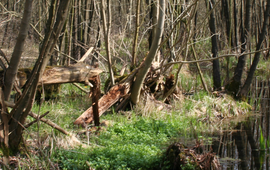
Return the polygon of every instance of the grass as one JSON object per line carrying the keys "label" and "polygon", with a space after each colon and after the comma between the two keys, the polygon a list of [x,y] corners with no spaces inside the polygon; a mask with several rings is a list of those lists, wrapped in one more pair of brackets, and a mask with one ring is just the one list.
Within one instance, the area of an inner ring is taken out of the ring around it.
{"label": "grass", "polygon": [[[142,101],[131,111],[115,113],[113,108],[101,117],[101,121],[105,120],[109,122],[109,126],[98,129],[90,126],[86,129],[72,124],[87,108],[91,106],[91,100],[86,97],[87,95],[82,92],[76,87],[70,84],[62,85],[60,93],[55,100],[43,102],[41,106],[35,104],[32,111],[40,115],[48,111],[51,111],[46,117],[71,133],[76,134],[73,137],[64,135],[51,127],[41,122],[35,124],[27,129],[24,134],[24,140],[27,147],[23,150],[18,158],[18,165],[22,169],[48,169],[55,167],[62,169],[152,169],[159,167],[163,159],[167,147],[174,142],[180,142],[188,146],[195,146],[194,138],[196,138],[206,144],[210,144],[213,140],[211,134],[215,131],[221,129],[220,120],[227,117],[232,117],[246,113],[250,110],[250,106],[243,102],[239,102],[226,95],[216,97],[201,90],[194,93],[194,86],[196,82],[192,80],[192,76],[186,77],[180,75],[181,77],[182,86],[189,95],[183,96],[173,102],[173,110],[168,110],[158,111],[155,104],[149,100]],[[27,122],[33,121],[33,118],[28,117]],[[200,84],[196,89],[202,88]]]}
{"label": "grass", "polygon": [[[89,169],[89,167],[96,169],[153,169],[159,166],[162,161],[166,148],[174,141],[180,141],[186,145],[191,146],[195,144],[192,140],[197,137],[205,143],[212,142],[212,138],[208,135],[221,128],[214,122],[219,122],[220,117],[232,117],[236,115],[242,114],[250,109],[249,105],[235,101],[228,96],[219,97],[215,97],[202,91],[184,97],[179,101],[173,103],[173,110],[167,111],[157,111],[155,104],[148,100],[140,102],[133,110],[119,113],[115,113],[113,109],[102,116],[101,121],[105,120],[109,122],[109,126],[98,129],[90,126],[85,133],[86,129],[73,125],[74,120],[79,116],[91,105],[91,101],[82,92],[72,85],[63,85],[57,100],[53,100],[45,102],[40,106],[35,104],[33,108],[33,112],[42,114],[49,110],[51,112],[46,117],[75,135],[79,142],[74,141],[71,137],[62,134],[56,130],[45,124],[40,122],[30,127],[24,135],[24,138],[28,147],[31,152],[35,151],[36,154],[31,154],[26,160],[39,169],[47,169],[54,166],[63,169]],[[24,169],[28,169],[27,161],[20,161],[20,166]],[[25,160],[23,152],[21,160]],[[32,121],[32,118],[28,118],[28,122]]]}

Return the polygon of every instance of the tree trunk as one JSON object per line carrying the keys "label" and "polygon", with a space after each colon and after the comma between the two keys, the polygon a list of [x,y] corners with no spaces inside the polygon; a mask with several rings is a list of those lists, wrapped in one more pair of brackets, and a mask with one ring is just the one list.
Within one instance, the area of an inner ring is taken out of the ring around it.
{"label": "tree trunk", "polygon": [[101,8],[101,13],[103,24],[103,29],[105,42],[106,48],[107,58],[108,62],[107,60],[110,75],[111,85],[114,85],[115,83],[114,78],[114,74],[112,68],[111,54],[110,49],[110,37],[111,13],[110,8],[111,10],[110,4],[110,0],[108,0],[107,8],[108,10],[108,23],[107,23],[105,11],[106,11],[105,7],[104,0],[101,0],[101,4],[100,10]]}
{"label": "tree trunk", "polygon": [[98,76],[96,76],[92,82],[94,87],[92,89],[91,87],[92,97],[92,101],[93,105],[92,103],[93,111],[93,117],[95,126],[99,126],[100,125],[99,112],[99,106],[100,90],[100,77]]}
{"label": "tree trunk", "polygon": [[[242,97],[247,95],[249,88],[252,82],[253,76],[256,70],[256,68],[260,59],[261,53],[262,52],[258,52],[256,53],[254,58],[250,69],[248,73],[248,75],[244,85],[240,92],[239,96]],[[257,45],[256,46],[256,50],[257,52],[260,48],[261,49],[262,44],[266,37],[267,30],[269,26],[269,22],[270,8],[270,0],[267,0],[267,4],[266,9],[264,15],[264,19],[263,26],[261,32],[259,36],[259,40]]]}
{"label": "tree trunk", "polygon": [[79,33],[79,27],[78,29],[79,23],[78,8],[79,8],[78,5],[78,0],[74,0],[73,2],[74,6],[73,4],[73,11],[74,9],[72,16],[73,14],[73,21],[74,19],[73,23],[72,28],[73,26],[72,39],[73,45],[72,52],[73,54],[72,53],[73,58],[76,58],[74,59],[79,60],[80,58],[80,48],[78,43],[79,43],[78,35]]}
{"label": "tree trunk", "polygon": [[148,72],[152,62],[154,59],[158,51],[158,50],[161,40],[164,28],[165,13],[165,2],[164,0],[160,0],[159,7],[159,13],[158,22],[156,28],[156,33],[152,44],[148,55],[143,63],[143,65],[136,76],[136,79],[131,90],[131,100],[133,104],[137,104],[139,100],[140,96],[141,89],[145,78]]}
{"label": "tree trunk", "polygon": [[[232,81],[226,87],[227,90],[236,96],[240,88],[241,82],[242,77],[244,68],[246,63],[246,55],[243,55],[238,58],[238,62],[236,67]],[[250,26],[250,18],[251,6],[251,2],[250,0],[246,0],[245,24],[242,16],[241,23],[241,44],[242,42],[241,49],[241,53],[244,53],[247,49],[247,41],[249,41],[248,36],[249,38]],[[244,13],[242,9],[242,14]]]}
{"label": "tree trunk", "polygon": [[[212,57],[214,58],[218,57],[218,43],[217,39],[216,30],[215,18],[214,11],[212,11],[210,15],[209,25],[212,36],[211,38],[212,46]],[[221,90],[221,86],[220,71],[219,60],[217,59],[218,60],[213,60],[213,74],[214,90]],[[212,10],[214,5],[214,0],[209,0],[209,4],[210,10]]]}
{"label": "tree trunk", "polygon": [[[73,82],[79,83],[83,83],[87,85],[89,85],[89,79],[98,75],[103,71],[97,68],[90,68],[92,67],[83,63],[77,63],[77,64],[69,66],[54,66],[56,67],[47,66],[41,78],[38,83],[38,85],[62,84],[65,83],[75,83]],[[31,76],[32,68],[22,68],[18,70],[17,75],[18,85],[21,89],[24,87],[27,80],[28,79],[26,78]],[[2,77],[5,71],[1,70],[0,71],[0,77]],[[3,84],[0,83],[0,87],[3,87]]]}
{"label": "tree trunk", "polygon": [[238,12],[237,7],[236,0],[232,0],[234,1],[234,48],[237,48],[235,49],[237,52],[238,46],[238,28],[237,30],[238,24],[238,17],[237,19]]}
{"label": "tree trunk", "polygon": [[[226,0],[222,0],[222,11],[223,9],[224,16],[226,27],[227,44],[228,44],[230,50],[233,45],[232,35],[231,26],[231,20],[230,9],[229,5],[230,1],[229,2]],[[229,69],[230,62],[230,58],[228,57],[225,59],[227,60],[226,75],[226,82],[230,81],[229,80],[230,74],[230,67]]]}
{"label": "tree trunk", "polygon": [[30,77],[27,81],[22,95],[10,113],[9,122],[9,149],[12,154],[16,154],[22,137],[23,127],[27,116],[32,108],[33,103],[37,87],[41,77],[49,60],[51,52],[53,51],[56,44],[58,38],[64,25],[66,17],[67,17],[70,0],[56,0],[51,2],[51,6],[49,19],[47,25],[45,37],[43,41],[38,60],[37,60]]}
{"label": "tree trunk", "polygon": [[150,16],[151,26],[152,28],[150,29],[150,33],[148,41],[149,41],[149,50],[151,49],[152,43],[153,43],[156,32],[156,28],[155,30],[158,20],[158,9],[157,4],[153,1],[155,0],[151,0],[150,9]]}
{"label": "tree trunk", "polygon": [[118,101],[119,101],[120,98],[124,97],[129,94],[130,88],[131,84],[132,86],[132,82],[139,69],[141,68],[141,64],[140,66],[136,68],[125,78],[119,82],[120,83],[114,86],[104,95],[98,100],[98,110],[92,106],[85,111],[79,118],[78,117],[74,123],[75,124],[84,126],[87,124],[91,123],[94,119],[94,117],[95,117],[93,112],[96,111],[99,115],[100,116],[109,108]]}
{"label": "tree trunk", "polygon": [[140,24],[139,26],[140,22],[139,23],[140,19],[140,1],[142,0],[137,0],[136,16],[136,22],[135,26],[136,26],[135,30],[134,39],[133,45],[132,60],[132,67],[135,68],[136,64],[137,52],[138,40],[139,32]]}
{"label": "tree trunk", "polygon": [[5,87],[4,92],[5,100],[9,100],[10,94],[12,90],[18,68],[23,50],[24,46],[25,40],[27,36],[30,23],[31,16],[32,10],[32,0],[26,0],[25,5],[25,7],[20,30],[15,47],[14,48],[10,62],[10,64],[6,72],[5,79],[5,83],[4,81]]}

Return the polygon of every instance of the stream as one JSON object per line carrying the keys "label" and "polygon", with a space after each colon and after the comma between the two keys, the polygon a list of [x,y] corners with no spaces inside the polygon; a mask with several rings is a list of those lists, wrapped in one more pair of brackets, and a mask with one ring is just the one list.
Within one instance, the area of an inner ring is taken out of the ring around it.
{"label": "stream", "polygon": [[208,145],[219,158],[222,170],[236,170],[261,169],[265,170],[270,169],[270,133],[269,125],[270,117],[269,119],[270,111],[270,79],[267,81],[258,81],[255,79],[251,89],[253,92],[249,97],[251,103],[255,103],[254,104],[255,111],[248,116],[244,117],[242,121],[237,121],[231,120],[231,125],[229,126],[218,135],[213,135],[215,138],[210,146]]}

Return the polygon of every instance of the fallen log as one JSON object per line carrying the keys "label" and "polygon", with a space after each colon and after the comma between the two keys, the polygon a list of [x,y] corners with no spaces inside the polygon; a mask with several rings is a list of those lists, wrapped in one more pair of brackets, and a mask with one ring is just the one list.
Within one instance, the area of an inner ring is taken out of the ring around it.
{"label": "fallen log", "polygon": [[[130,83],[124,83],[113,86],[105,95],[104,95],[99,99],[98,103],[99,109],[98,107],[99,117],[109,108],[117,102],[120,98],[125,96],[126,95],[127,95],[130,90]],[[89,108],[78,118],[76,120],[74,123],[75,124],[84,126],[92,122],[94,117],[93,116],[93,108],[92,106]]]}
{"label": "fallen log", "polygon": [[[99,109],[98,108],[99,117],[113,105],[121,98],[127,96],[130,91],[131,84],[134,77],[138,71],[140,67],[134,69],[128,76],[119,82],[120,83],[112,87],[111,88],[108,92],[99,99],[98,103]],[[90,124],[94,119],[93,112],[93,108],[92,106],[86,110],[82,115],[75,120],[74,124],[84,126],[86,126],[86,124]]]}
{"label": "fallen log", "polygon": [[[79,83],[84,83],[88,85],[91,85],[89,81],[89,79],[98,75],[103,72],[102,70],[97,68],[93,68],[90,66],[86,64],[82,63],[78,63],[70,66],[47,66],[42,77],[41,78],[38,84],[39,85],[44,84],[42,85],[53,84],[74,83],[74,82]],[[18,85],[21,89],[23,87],[31,73],[32,68],[23,68],[19,69],[17,75]],[[2,79],[4,72],[2,69],[0,72],[0,76]],[[3,81],[0,81],[0,86],[3,86]]]}

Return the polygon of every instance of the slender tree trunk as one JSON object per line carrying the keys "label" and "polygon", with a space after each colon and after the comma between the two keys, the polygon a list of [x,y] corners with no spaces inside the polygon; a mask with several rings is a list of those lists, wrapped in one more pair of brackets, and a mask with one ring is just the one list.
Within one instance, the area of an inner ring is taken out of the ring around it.
{"label": "slender tree trunk", "polygon": [[232,0],[234,1],[234,48],[237,48],[235,49],[237,52],[238,47],[237,49],[238,43],[238,28],[237,30],[238,24],[238,18],[237,17],[238,13],[236,0]]}
{"label": "slender tree trunk", "polygon": [[134,37],[133,47],[132,58],[132,67],[135,68],[136,64],[137,52],[137,48],[138,40],[139,32],[140,24],[139,26],[140,22],[139,23],[140,19],[140,4],[141,0],[137,0],[136,16],[136,25]]}
{"label": "slender tree trunk", "polygon": [[136,76],[136,79],[134,83],[133,84],[131,91],[131,100],[133,104],[137,104],[139,100],[140,96],[141,89],[145,78],[148,72],[152,62],[154,59],[158,51],[158,50],[161,40],[163,33],[164,27],[165,13],[165,0],[159,0],[159,11],[158,22],[156,28],[156,33],[152,44],[148,55],[147,56],[141,68]]}
{"label": "slender tree trunk", "polygon": [[[5,27],[5,30],[3,34],[2,45],[3,46],[4,45],[8,34],[9,23],[8,21]],[[10,0],[7,0],[6,5],[7,10],[9,10],[10,6]]]}
{"label": "slender tree trunk", "polygon": [[[248,92],[250,86],[252,82],[253,76],[255,72],[262,53],[258,52],[254,54],[256,55],[255,56],[252,63],[250,70],[249,70],[247,78],[243,87],[240,92],[240,95],[238,96],[246,96]],[[265,40],[268,27],[269,27],[269,23],[270,7],[270,0],[267,0],[267,4],[266,9],[264,15],[264,19],[263,26],[261,32],[259,36],[259,40],[257,45],[256,46],[256,51],[260,49],[261,49],[263,41]]]}
{"label": "slender tree trunk", "polygon": [[111,54],[110,49],[110,35],[111,19],[111,13],[110,8],[111,10],[110,3],[111,3],[110,0],[108,0],[107,6],[108,12],[108,23],[107,23],[105,11],[105,7],[104,0],[101,0],[101,4],[100,10],[101,8],[101,13],[103,24],[103,29],[105,41],[107,56],[107,61],[110,74],[111,84],[112,85],[116,84],[115,83],[114,78],[114,74],[112,68]]}
{"label": "slender tree trunk", "polygon": [[[219,57],[218,56],[218,44],[216,32],[215,15],[213,10],[210,15],[209,25],[211,33],[213,36],[211,37],[212,45],[212,52],[213,58]],[[221,90],[221,86],[220,71],[219,60],[217,59],[218,60],[213,60],[213,74],[214,90]],[[214,5],[214,0],[209,0],[209,4],[210,10],[212,10]]]}
{"label": "slender tree trunk", "polygon": [[10,62],[10,64],[6,72],[4,85],[5,89],[4,90],[4,94],[5,100],[9,100],[10,94],[12,90],[15,79],[16,74],[18,70],[18,68],[23,50],[25,41],[27,36],[30,23],[31,16],[32,10],[32,0],[26,0],[25,5],[25,7],[20,30],[15,47],[14,48]]}
{"label": "slender tree trunk", "polygon": [[[69,19],[69,23],[68,38],[68,55],[71,56],[72,56],[73,48],[74,48],[72,44],[73,32],[73,30],[75,10],[73,6],[75,5],[73,0],[72,3],[71,8],[71,12],[70,16],[71,15]],[[70,65],[70,63],[71,65],[70,58],[68,58],[67,65]]]}
{"label": "slender tree trunk", "polygon": [[78,15],[77,13],[78,19],[78,34],[77,32],[78,40],[78,45],[79,59],[81,59],[81,58],[85,53],[87,50],[84,48],[85,44],[83,38],[83,32],[84,28],[83,23],[85,23],[84,19],[83,21],[82,8],[82,0],[78,0]]}
{"label": "slender tree trunk", "polygon": [[23,126],[28,115],[32,108],[37,87],[39,81],[46,67],[50,57],[51,52],[54,50],[55,45],[64,25],[68,12],[68,8],[71,0],[53,0],[51,6],[49,19],[47,23],[46,33],[44,38],[40,52],[39,57],[32,71],[31,75],[26,84],[22,95],[10,113],[9,128],[9,148],[14,155],[18,150],[19,145],[21,141],[23,129]]}
{"label": "slender tree trunk", "polygon": [[89,28],[91,24],[89,21],[91,20],[89,20],[90,16],[90,11],[87,10],[91,10],[91,4],[94,2],[91,0],[92,1],[86,0],[85,1],[85,8],[84,15],[85,23],[82,25],[84,25],[83,28],[84,26],[83,35],[83,40],[84,44],[88,44],[88,38],[89,30],[90,30]]}
{"label": "slender tree trunk", "polygon": [[78,7],[79,9],[78,4],[78,0],[74,0],[73,3],[74,12],[73,15],[73,19],[74,19],[72,27],[73,27],[72,37],[72,42],[73,46],[72,51],[73,55],[72,53],[73,58],[75,58],[77,60],[81,59],[80,58],[80,49],[78,43],[79,42],[78,37],[79,28],[78,27],[79,24]]}
{"label": "slender tree trunk", "polygon": [[[229,5],[230,1],[228,2],[228,0],[222,0],[222,7],[224,15],[225,22],[226,26],[226,31],[227,41],[229,48],[230,50],[231,48],[233,43],[231,33],[231,20],[230,9]],[[225,59],[227,60],[226,77],[226,82],[230,81],[229,80],[230,74],[229,76],[230,72],[229,68],[230,62],[230,58],[228,57]]]}
{"label": "slender tree trunk", "polygon": [[[246,55],[243,55],[238,58],[238,62],[236,67],[232,81],[226,87],[227,90],[236,96],[240,88],[241,82],[242,77],[244,68],[246,64]],[[247,46],[249,39],[248,39],[250,31],[250,20],[251,4],[251,0],[246,0],[246,4],[245,19],[245,23],[243,23],[244,21],[243,17],[240,18],[242,18],[241,23],[241,28],[240,26],[241,32],[241,44],[242,42],[241,49],[241,53],[245,52],[247,50]],[[242,9],[242,15],[244,12],[243,11]],[[243,9],[243,4],[242,7]]]}
{"label": "slender tree trunk", "polygon": [[[169,57],[168,62],[173,61],[176,59],[175,52],[175,47],[173,46],[174,38],[174,32],[172,32],[168,41],[167,42],[168,47],[170,51],[170,59]],[[173,30],[174,17],[173,12],[174,14],[173,6],[174,5],[170,4],[168,6],[169,16],[170,14],[170,20],[168,22],[170,29],[171,30]],[[196,21],[195,22],[196,24]]]}
{"label": "slender tree trunk", "polygon": [[156,1],[156,4],[154,0],[151,0],[150,9],[150,19],[152,28],[150,29],[150,33],[148,41],[149,41],[149,49],[151,49],[151,46],[154,40],[155,34],[156,34],[156,30],[155,28],[158,21],[158,9],[157,5],[158,5]]}

